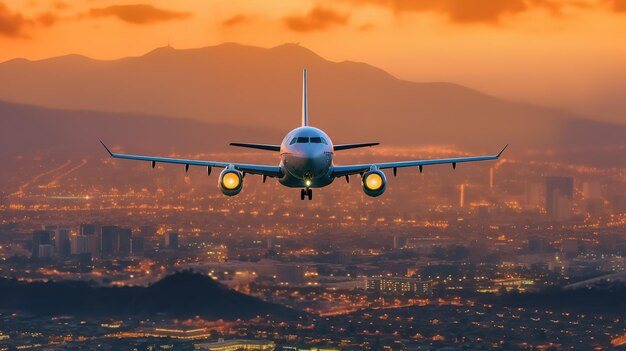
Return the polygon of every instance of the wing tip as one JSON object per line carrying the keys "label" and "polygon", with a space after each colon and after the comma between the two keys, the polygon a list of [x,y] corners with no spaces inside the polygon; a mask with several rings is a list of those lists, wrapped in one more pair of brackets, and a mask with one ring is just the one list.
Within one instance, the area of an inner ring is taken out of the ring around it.
{"label": "wing tip", "polygon": [[99,140],[103,147],[104,147],[111,157],[113,157],[113,154],[107,146],[100,140]]}
{"label": "wing tip", "polygon": [[499,158],[503,153],[509,145],[510,144],[506,144],[502,149],[497,155],[497,158]]}

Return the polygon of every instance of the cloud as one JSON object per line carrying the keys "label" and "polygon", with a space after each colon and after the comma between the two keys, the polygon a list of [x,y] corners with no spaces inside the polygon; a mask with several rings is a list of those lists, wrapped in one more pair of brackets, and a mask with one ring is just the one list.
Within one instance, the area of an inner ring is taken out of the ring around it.
{"label": "cloud", "polygon": [[241,14],[237,14],[222,22],[222,25],[226,27],[234,26],[247,23],[251,21],[253,19],[248,16]]}
{"label": "cloud", "polygon": [[615,12],[626,12],[626,1],[624,0],[606,0],[606,1],[611,7]]}
{"label": "cloud", "polygon": [[288,16],[283,18],[285,24],[290,30],[301,32],[306,32],[320,30],[324,30],[335,25],[343,25],[347,23],[349,16],[340,14],[332,10],[318,6],[314,8],[308,13],[302,16]]}
{"label": "cloud", "polygon": [[92,8],[87,16],[94,17],[100,17],[113,16],[123,21],[135,24],[149,24],[173,20],[182,20],[190,17],[192,13],[186,12],[182,12],[160,9],[148,4],[134,4],[130,5],[114,5],[102,8]]}
{"label": "cloud", "polygon": [[52,4],[55,9],[60,10],[64,10],[70,7],[70,5],[62,1],[57,1]]}
{"label": "cloud", "polygon": [[0,34],[7,37],[20,38],[26,38],[27,36],[25,32],[27,28],[33,26],[33,21],[29,19],[25,18],[19,13],[11,11],[4,3],[0,2]]}
{"label": "cloud", "polygon": [[[570,0],[467,0],[350,0],[353,4],[360,5],[370,4],[388,7],[396,13],[407,12],[433,12],[445,15],[453,22],[458,23],[486,23],[497,24],[504,16],[519,14],[537,8],[547,10],[553,15],[558,15],[563,7],[587,7],[586,1]],[[624,0],[608,0],[616,3],[620,1],[623,5]]]}
{"label": "cloud", "polygon": [[52,25],[56,23],[59,18],[54,14],[50,12],[46,12],[38,16],[36,19],[38,23],[46,27],[52,26]]}

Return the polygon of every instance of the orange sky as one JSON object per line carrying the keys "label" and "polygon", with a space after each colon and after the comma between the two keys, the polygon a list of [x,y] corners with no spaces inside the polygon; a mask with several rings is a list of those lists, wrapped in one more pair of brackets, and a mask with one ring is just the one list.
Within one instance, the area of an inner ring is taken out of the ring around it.
{"label": "orange sky", "polygon": [[450,81],[469,86],[500,97],[559,107],[590,117],[626,123],[623,111],[626,107],[626,0],[341,0],[269,1],[247,0],[154,0],[150,1],[98,0],[0,0],[0,62],[17,57],[36,59],[72,53],[106,59],[143,54],[170,41],[175,48],[188,48],[219,44],[226,41],[269,47],[288,42],[298,42],[328,59],[363,61],[385,69],[399,78],[417,81]]}

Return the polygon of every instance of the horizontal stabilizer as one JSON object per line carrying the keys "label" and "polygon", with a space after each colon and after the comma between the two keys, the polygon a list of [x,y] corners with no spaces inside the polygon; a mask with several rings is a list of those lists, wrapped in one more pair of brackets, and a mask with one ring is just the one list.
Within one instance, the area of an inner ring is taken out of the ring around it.
{"label": "horizontal stabilizer", "polygon": [[280,146],[278,145],[263,144],[247,143],[230,143],[231,146],[243,147],[248,148],[258,149],[272,151],[280,151]]}
{"label": "horizontal stabilizer", "polygon": [[365,147],[369,147],[379,145],[379,143],[378,142],[374,142],[372,143],[365,143],[345,144],[340,144],[334,145],[334,149],[335,151],[351,149]]}

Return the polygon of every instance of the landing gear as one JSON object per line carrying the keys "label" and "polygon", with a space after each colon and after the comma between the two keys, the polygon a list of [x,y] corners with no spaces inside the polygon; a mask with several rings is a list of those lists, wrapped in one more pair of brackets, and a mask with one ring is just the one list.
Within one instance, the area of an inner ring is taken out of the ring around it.
{"label": "landing gear", "polygon": [[308,200],[312,200],[312,189],[308,188],[306,189],[301,189],[301,200],[304,200],[306,196],[307,198],[308,196]]}

